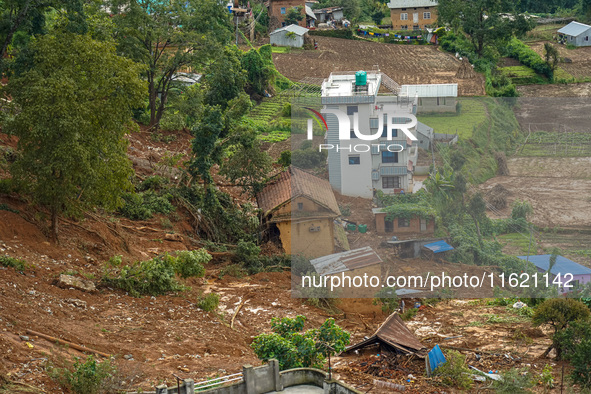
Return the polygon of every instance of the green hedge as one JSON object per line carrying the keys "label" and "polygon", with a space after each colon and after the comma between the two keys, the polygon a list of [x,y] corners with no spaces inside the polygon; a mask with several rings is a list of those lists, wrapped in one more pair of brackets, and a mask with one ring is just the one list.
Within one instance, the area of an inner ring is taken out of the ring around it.
{"label": "green hedge", "polygon": [[349,39],[355,39],[353,32],[351,29],[340,29],[338,30],[333,29],[329,30],[310,30],[309,33],[312,36],[318,36],[331,37]]}
{"label": "green hedge", "polygon": [[553,79],[553,72],[549,65],[542,59],[540,55],[522,42],[514,37],[506,47],[509,57],[519,60],[523,64],[533,69],[536,73],[544,75],[551,80]]}

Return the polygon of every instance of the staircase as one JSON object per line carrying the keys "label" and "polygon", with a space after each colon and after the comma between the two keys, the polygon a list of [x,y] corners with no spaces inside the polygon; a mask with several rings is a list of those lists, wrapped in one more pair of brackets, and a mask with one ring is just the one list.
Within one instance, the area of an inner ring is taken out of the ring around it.
{"label": "staircase", "polygon": [[391,78],[385,74],[381,72],[381,84],[389,90],[395,95],[398,96],[400,91],[400,85]]}

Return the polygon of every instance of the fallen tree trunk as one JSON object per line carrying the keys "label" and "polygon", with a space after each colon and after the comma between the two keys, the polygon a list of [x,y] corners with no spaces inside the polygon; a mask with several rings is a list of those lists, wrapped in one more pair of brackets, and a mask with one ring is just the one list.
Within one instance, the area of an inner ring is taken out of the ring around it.
{"label": "fallen tree trunk", "polygon": [[110,359],[111,355],[79,345],[47,335],[31,330],[26,329],[26,332],[31,335],[34,335],[47,340],[51,342],[55,342],[59,344],[67,346],[73,349],[78,350],[84,352],[92,353]]}

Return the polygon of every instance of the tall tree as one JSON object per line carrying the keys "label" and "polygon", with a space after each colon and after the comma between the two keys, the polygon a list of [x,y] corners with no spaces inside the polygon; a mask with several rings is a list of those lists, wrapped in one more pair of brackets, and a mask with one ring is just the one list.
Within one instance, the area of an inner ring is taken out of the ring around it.
{"label": "tall tree", "polygon": [[303,8],[302,6],[298,6],[289,9],[286,14],[284,20],[286,24],[286,25],[297,24],[304,19],[304,16],[302,12]]}
{"label": "tall tree", "polygon": [[534,23],[514,11],[514,3],[509,0],[440,0],[438,4],[438,23],[443,24],[448,24],[452,26],[460,26],[469,37],[477,54],[481,57],[487,47],[498,47],[515,35],[521,35],[534,28]]}
{"label": "tall tree", "polygon": [[165,111],[168,96],[175,74],[180,71],[192,71],[201,72],[230,40],[232,28],[228,10],[218,0],[190,0],[179,2],[171,0],[111,0],[120,53],[145,66],[144,74],[148,82],[150,125],[156,129]]}
{"label": "tall tree", "polygon": [[15,34],[20,31],[27,35],[36,34],[43,32],[45,25],[45,14],[48,9],[53,8],[60,12],[64,12],[71,23],[69,29],[80,33],[84,33],[86,29],[86,24],[83,9],[83,0],[0,0],[0,39],[2,43],[2,47],[0,51],[0,59],[3,59],[13,41]]}
{"label": "tall tree", "polygon": [[15,182],[31,195],[34,201],[50,211],[52,236],[57,240],[59,214],[77,214],[83,209],[98,206],[114,209],[121,201],[120,194],[130,188],[131,165],[126,155],[127,141],[123,138],[133,125],[131,121],[131,111],[141,103],[145,93],[145,85],[139,78],[140,68],[131,61],[116,55],[114,43],[96,41],[86,36],[59,32],[55,35],[42,36],[31,44],[34,67],[10,79],[7,89],[18,109],[18,113],[6,125],[5,130],[17,136],[19,155],[11,170]]}

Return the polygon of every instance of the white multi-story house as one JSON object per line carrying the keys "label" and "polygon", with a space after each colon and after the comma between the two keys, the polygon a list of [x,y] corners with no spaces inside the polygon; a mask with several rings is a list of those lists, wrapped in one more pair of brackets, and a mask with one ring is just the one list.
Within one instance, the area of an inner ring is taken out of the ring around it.
{"label": "white multi-story house", "polygon": [[[418,154],[418,146],[401,129],[393,129],[391,141],[387,137],[388,125],[410,123],[413,116],[407,116],[416,114],[417,98],[399,95],[399,86],[387,76],[378,71],[364,73],[344,72],[333,74],[322,83],[322,103],[325,110],[337,109],[347,114],[350,120],[351,140],[339,140],[339,122],[335,115],[328,113],[324,115],[328,128],[326,136],[326,145],[339,148],[328,149],[329,180],[332,187],[343,195],[367,198],[372,198],[375,191],[380,190],[386,193],[412,192],[412,175]],[[358,138],[353,131],[355,113],[358,117],[359,131],[365,135],[376,135],[381,125],[382,133],[378,140],[368,141]],[[386,96],[378,95],[381,86],[388,88],[393,94]],[[416,138],[416,126],[408,129]]]}

